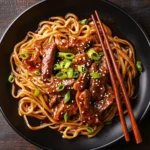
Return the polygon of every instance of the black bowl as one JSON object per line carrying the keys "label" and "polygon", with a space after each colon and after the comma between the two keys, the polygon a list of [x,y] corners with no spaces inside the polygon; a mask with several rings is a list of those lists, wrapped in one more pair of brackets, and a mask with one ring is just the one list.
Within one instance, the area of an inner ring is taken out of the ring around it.
{"label": "black bowl", "polygon": [[[146,36],[141,28],[133,19],[117,6],[109,2],[101,0],[93,0],[95,1],[87,0],[79,0],[73,1],[67,0],[61,1],[50,1],[42,1],[27,10],[20,15],[9,27],[3,36],[1,40],[0,51],[0,71],[1,69],[0,78],[0,103],[2,112],[4,116],[14,130],[27,140],[36,145],[42,148],[47,149],[82,150],[92,149],[96,149],[104,147],[113,143],[123,137],[123,133],[118,117],[115,118],[112,125],[104,128],[98,135],[93,138],[89,139],[84,136],[80,136],[72,140],[67,140],[62,138],[60,134],[56,131],[48,128],[36,131],[32,131],[27,128],[24,122],[23,118],[18,115],[18,101],[14,99],[11,95],[11,86],[8,82],[8,77],[11,71],[9,59],[11,54],[13,50],[14,45],[23,39],[28,31],[34,31],[38,28],[38,23],[43,20],[47,20],[49,17],[59,15],[64,15],[69,12],[77,14],[81,19],[84,18],[90,17],[91,14],[97,9],[102,19],[112,30],[113,34],[117,35],[122,38],[129,40],[133,45],[135,49],[136,53],[136,58],[141,61],[144,67],[144,72],[141,74],[136,83],[138,85],[140,85],[136,87],[138,97],[132,101],[132,105],[135,116],[137,121],[139,122],[146,112],[149,106],[149,102],[150,72],[149,66],[150,62],[150,45]],[[128,116],[125,117],[128,127],[131,131],[131,127]]]}

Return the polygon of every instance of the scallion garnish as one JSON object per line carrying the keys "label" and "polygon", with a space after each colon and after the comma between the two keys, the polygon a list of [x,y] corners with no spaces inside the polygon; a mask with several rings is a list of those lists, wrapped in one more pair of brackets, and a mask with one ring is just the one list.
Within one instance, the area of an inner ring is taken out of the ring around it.
{"label": "scallion garnish", "polygon": [[70,91],[69,91],[65,94],[64,99],[64,103],[67,103],[70,99]]}
{"label": "scallion garnish", "polygon": [[22,58],[24,60],[29,58],[30,55],[29,54],[24,52],[20,52],[19,54],[21,59]]}
{"label": "scallion garnish", "polygon": [[82,21],[81,19],[81,24],[84,25],[88,24],[87,23],[87,19],[83,19]]}
{"label": "scallion garnish", "polygon": [[58,86],[56,89],[57,92],[59,92],[65,89],[63,88],[65,87],[64,84],[61,84],[59,85]]}
{"label": "scallion garnish", "polygon": [[88,50],[87,54],[89,58],[95,60],[99,60],[100,58],[100,57],[96,51],[92,49]]}
{"label": "scallion garnish", "polygon": [[73,78],[78,78],[79,76],[79,72],[75,71],[74,73],[73,71]]}
{"label": "scallion garnish", "polygon": [[34,96],[36,96],[36,97],[40,94],[40,90],[36,88],[34,92]]}
{"label": "scallion garnish", "polygon": [[72,62],[68,60],[65,64],[64,68],[66,69],[70,67],[72,63]]}
{"label": "scallion garnish", "polygon": [[142,72],[143,68],[142,69],[142,65],[140,61],[138,61],[136,62],[136,66],[138,70],[138,71]]}
{"label": "scallion garnish", "polygon": [[66,73],[61,71],[62,72],[58,72],[56,75],[56,78],[61,79],[66,79],[68,77]]}
{"label": "scallion garnish", "polygon": [[78,67],[78,71],[81,73],[86,73],[88,71],[87,68],[84,67],[79,65]]}
{"label": "scallion garnish", "polygon": [[103,56],[104,54],[104,52],[98,52],[99,56]]}
{"label": "scallion garnish", "polygon": [[15,81],[15,77],[12,75],[10,75],[8,79],[9,82],[12,83]]}
{"label": "scallion garnish", "polygon": [[71,53],[59,52],[58,53],[58,57],[59,57],[71,60],[75,58],[75,55]]}
{"label": "scallion garnish", "polygon": [[32,72],[35,74],[33,75],[39,76],[42,74],[40,72],[36,70],[37,71]]}
{"label": "scallion garnish", "polygon": [[53,70],[57,70],[61,69],[61,66],[58,64],[54,64],[53,68],[55,69]]}
{"label": "scallion garnish", "polygon": [[86,126],[86,129],[89,134],[93,134],[94,133],[94,129],[92,127],[88,126]]}
{"label": "scallion garnish", "polygon": [[90,76],[95,79],[101,78],[102,77],[98,74],[100,73],[95,72],[91,72],[93,73],[90,73]]}
{"label": "scallion garnish", "polygon": [[68,113],[67,111],[64,115],[64,121],[67,122],[69,117]]}
{"label": "scallion garnish", "polygon": [[68,68],[67,71],[68,78],[72,78],[73,76],[73,68]]}

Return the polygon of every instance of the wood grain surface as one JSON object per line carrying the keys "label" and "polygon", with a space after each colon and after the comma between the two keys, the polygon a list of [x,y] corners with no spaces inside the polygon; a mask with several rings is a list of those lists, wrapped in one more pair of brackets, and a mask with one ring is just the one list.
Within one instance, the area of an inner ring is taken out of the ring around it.
{"label": "wood grain surface", "polygon": [[[141,26],[142,26],[149,38],[150,38],[150,0],[109,0],[112,2],[118,5],[122,8],[138,21]],[[26,141],[15,132],[8,124],[5,120],[1,113],[0,114],[0,150],[39,150],[41,149],[31,144]],[[15,18],[18,15],[27,8],[39,1],[41,0],[0,0],[0,38],[8,26]],[[131,142],[127,143],[126,144],[124,140],[122,140],[111,146],[104,149],[105,150],[150,150],[150,117],[150,111],[149,111],[144,119],[140,125],[139,124],[140,129],[143,139],[143,143],[139,145],[136,145],[133,139],[133,137]]]}

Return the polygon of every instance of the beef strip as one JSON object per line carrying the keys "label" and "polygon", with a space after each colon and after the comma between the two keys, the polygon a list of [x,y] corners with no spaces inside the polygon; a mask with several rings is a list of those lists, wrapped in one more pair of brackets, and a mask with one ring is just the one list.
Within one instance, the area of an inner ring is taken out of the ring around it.
{"label": "beef strip", "polygon": [[49,88],[47,88],[47,92],[48,94],[55,93],[56,92],[56,88],[61,84],[64,84],[65,88],[68,89],[72,89],[73,87],[74,82],[75,84],[75,79],[66,79],[62,80],[58,79],[55,78],[53,82]]}
{"label": "beef strip", "polygon": [[82,91],[88,87],[89,78],[89,74],[87,73],[81,73],[79,77],[76,81],[73,86],[74,90],[81,91]]}
{"label": "beef strip", "polygon": [[76,97],[76,101],[79,108],[79,110],[82,122],[86,124],[86,123],[90,125],[99,124],[101,123],[99,119],[98,115],[93,108],[90,103],[91,103],[91,93],[87,90],[82,91],[84,92],[77,92]]}
{"label": "beef strip", "polygon": [[52,73],[52,70],[55,57],[56,53],[56,45],[51,43],[47,44],[44,48],[43,46],[43,54],[42,65],[41,69],[42,73],[42,79],[45,79],[50,77]]}
{"label": "beef strip", "polygon": [[106,91],[102,100],[96,101],[94,103],[94,107],[96,111],[100,113],[105,110],[109,107],[110,107],[110,106],[113,102],[115,98],[114,92],[113,91],[111,87],[107,87],[107,91]]}
{"label": "beef strip", "polygon": [[92,60],[90,59],[89,58],[86,53],[82,53],[84,54],[77,54],[76,56],[72,61],[72,65],[73,69],[77,70],[78,65],[81,65],[85,67],[90,67],[91,63],[92,65]]}
{"label": "beef strip", "polygon": [[[92,100],[96,101],[94,100],[100,100],[102,98],[105,91],[105,85],[104,85],[106,81],[106,77],[102,77],[98,79],[95,79],[91,78],[90,81],[90,88],[89,89],[91,93],[92,99]],[[98,68],[99,67],[98,64],[94,63],[91,65],[90,71],[89,69],[90,74],[92,72],[98,72],[99,71]]]}
{"label": "beef strip", "polygon": [[63,119],[64,118],[64,114],[67,112],[69,117],[73,116],[71,115],[76,115],[78,111],[78,108],[76,102],[70,103],[65,104],[63,98],[59,105],[55,107],[53,116],[54,120],[58,120],[56,121]]}
{"label": "beef strip", "polygon": [[83,53],[85,49],[89,48],[92,44],[97,42],[96,37],[94,36],[91,36],[87,37],[88,38],[82,40],[78,40],[74,38],[70,37],[67,41],[67,39],[60,39],[59,37],[55,38],[55,42],[57,45],[57,47],[60,51],[65,52],[70,52],[76,54],[80,52],[81,53]]}

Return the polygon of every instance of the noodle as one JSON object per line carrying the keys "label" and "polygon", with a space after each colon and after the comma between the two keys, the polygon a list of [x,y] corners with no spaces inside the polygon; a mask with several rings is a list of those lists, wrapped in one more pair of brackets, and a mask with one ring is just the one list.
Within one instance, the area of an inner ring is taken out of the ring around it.
{"label": "noodle", "polygon": [[[39,61],[41,60],[39,50],[40,48],[45,46],[49,43],[55,43],[55,39],[64,40],[68,40],[68,36],[78,40],[84,40],[90,36],[96,35],[96,31],[93,23],[89,18],[88,23],[82,26],[76,15],[69,13],[64,17],[51,17],[48,21],[44,21],[39,24],[39,29],[35,32],[28,32],[28,33],[24,40],[23,40],[14,47],[14,50],[10,58],[10,62],[13,76],[15,77],[15,81],[12,87],[12,93],[13,97],[19,99],[19,106],[18,111],[20,116],[23,116],[27,126],[32,130],[38,130],[46,127],[50,127],[52,129],[56,129],[63,134],[63,138],[71,139],[76,137],[79,135],[85,135],[89,137],[89,138],[94,136],[104,127],[105,123],[111,121],[117,114],[117,108],[114,101],[112,105],[102,112],[103,114],[101,118],[101,124],[97,125],[93,125],[92,128],[95,131],[92,133],[87,132],[87,124],[83,123],[79,114],[71,118],[66,122],[62,120],[58,120],[54,119],[53,115],[53,109],[49,108],[49,103],[50,99],[49,94],[47,90],[55,81],[54,80],[55,77],[53,73],[48,79],[47,77],[46,82],[39,77],[41,76],[34,76],[33,71],[25,66],[25,61],[19,57],[21,57],[21,53],[29,55],[33,60]],[[135,62],[135,57],[134,50],[131,44],[127,41],[123,39],[118,38],[117,36],[113,37],[110,28],[103,24],[106,32],[117,63],[121,74],[125,83],[126,88],[129,98],[133,98],[134,90],[133,79],[136,75]],[[28,117],[33,117],[39,120],[43,121],[43,123],[37,126],[31,126]],[[97,41],[93,46],[98,48],[101,52],[102,50],[101,46]],[[34,96],[35,89],[38,89],[40,92],[38,96]]]}

